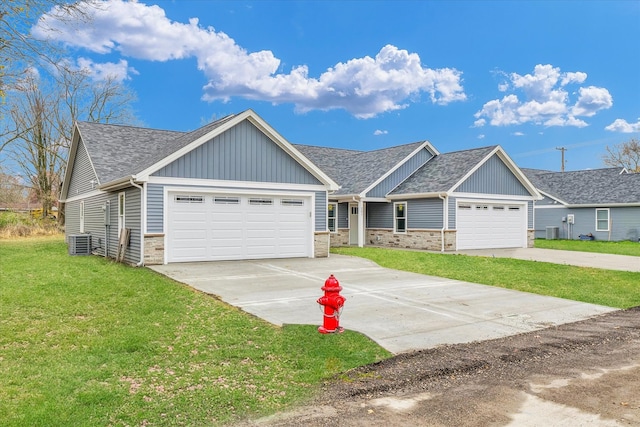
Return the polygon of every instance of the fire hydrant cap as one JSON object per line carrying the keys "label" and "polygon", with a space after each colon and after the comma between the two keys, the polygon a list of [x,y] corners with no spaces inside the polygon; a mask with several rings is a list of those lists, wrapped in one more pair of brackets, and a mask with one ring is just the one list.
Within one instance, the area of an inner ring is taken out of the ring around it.
{"label": "fire hydrant cap", "polygon": [[339,283],[337,279],[335,278],[333,274],[331,274],[329,278],[326,280],[324,285],[321,289],[325,291],[330,291],[337,292],[341,290],[342,290],[342,288]]}

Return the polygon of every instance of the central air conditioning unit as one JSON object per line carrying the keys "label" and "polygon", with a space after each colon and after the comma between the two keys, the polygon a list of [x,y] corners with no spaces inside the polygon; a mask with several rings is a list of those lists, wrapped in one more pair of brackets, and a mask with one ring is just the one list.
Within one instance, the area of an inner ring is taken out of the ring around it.
{"label": "central air conditioning unit", "polygon": [[559,237],[559,227],[555,226],[547,226],[546,229],[546,240],[557,240]]}
{"label": "central air conditioning unit", "polygon": [[69,255],[77,256],[78,255],[91,255],[91,234],[80,234],[78,235],[69,235],[69,243],[68,247]]}

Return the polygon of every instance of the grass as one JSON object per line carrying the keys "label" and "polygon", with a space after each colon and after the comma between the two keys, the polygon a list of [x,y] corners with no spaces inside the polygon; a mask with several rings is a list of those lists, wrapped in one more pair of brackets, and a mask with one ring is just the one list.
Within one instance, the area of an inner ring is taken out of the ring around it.
{"label": "grass", "polygon": [[29,213],[6,211],[0,211],[0,239],[9,239],[18,237],[35,236],[60,235],[61,231],[57,223],[57,220],[48,218],[40,219],[33,218]]}
{"label": "grass", "polygon": [[0,240],[0,417],[2,426],[71,425],[75,426],[120,425],[222,425],[247,417],[274,413],[308,397],[322,380],[351,368],[387,358],[390,354],[362,335],[349,331],[339,335],[320,335],[314,326],[290,326],[279,328],[151,271],[117,264],[95,256],[69,257],[61,237]]}
{"label": "grass", "polygon": [[640,242],[627,241],[613,242],[604,241],[558,240],[553,240],[535,239],[535,248],[553,249],[575,251],[604,253],[621,255],[636,256],[640,257]]}
{"label": "grass", "polygon": [[500,287],[619,308],[628,308],[640,305],[640,273],[595,269],[503,258],[495,258],[421,252],[379,248],[365,248],[346,247],[332,249],[332,253],[357,256],[369,259],[384,267]]}

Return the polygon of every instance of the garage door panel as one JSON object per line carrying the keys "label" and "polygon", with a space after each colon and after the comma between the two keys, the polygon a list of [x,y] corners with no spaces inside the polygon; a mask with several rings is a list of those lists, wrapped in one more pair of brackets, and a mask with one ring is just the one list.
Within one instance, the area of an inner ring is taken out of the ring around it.
{"label": "garage door panel", "polygon": [[526,209],[519,205],[515,206],[504,203],[482,203],[472,202],[464,203],[460,202],[457,211],[457,249],[466,249],[522,247],[526,246]]}
{"label": "garage door panel", "polygon": [[167,258],[169,262],[209,260],[228,260],[311,256],[313,231],[310,209],[312,205],[309,198],[300,197],[258,196],[236,195],[222,196],[212,193],[193,197],[186,195],[179,196],[181,200],[195,200],[202,203],[177,203],[175,194],[168,197],[168,239]]}

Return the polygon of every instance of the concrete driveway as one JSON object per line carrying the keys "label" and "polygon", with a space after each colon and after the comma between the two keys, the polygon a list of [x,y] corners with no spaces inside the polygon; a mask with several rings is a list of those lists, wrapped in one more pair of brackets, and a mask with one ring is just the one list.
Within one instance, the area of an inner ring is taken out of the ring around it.
{"label": "concrete driveway", "polygon": [[322,324],[322,313],[316,301],[323,293],[320,289],[330,274],[334,274],[344,288],[341,293],[347,298],[339,324],[347,329],[363,333],[391,352],[398,353],[441,345],[491,339],[511,335],[584,319],[614,310],[612,308],[531,294],[488,286],[382,268],[369,260],[332,254],[329,258],[311,259],[285,259],[174,264],[148,267],[154,270],[206,293],[216,295],[226,302],[277,325],[290,324]]}

